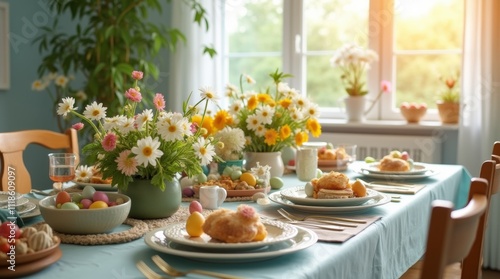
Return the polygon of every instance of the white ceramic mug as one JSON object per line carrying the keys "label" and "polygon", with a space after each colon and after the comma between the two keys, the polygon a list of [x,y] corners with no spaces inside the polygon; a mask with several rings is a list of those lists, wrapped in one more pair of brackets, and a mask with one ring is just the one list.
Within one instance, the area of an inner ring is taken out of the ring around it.
{"label": "white ceramic mug", "polygon": [[296,153],[296,173],[299,180],[304,181],[309,181],[317,176],[318,161],[317,152],[317,148],[299,148]]}
{"label": "white ceramic mug", "polygon": [[222,204],[225,199],[227,195],[227,193],[225,189],[221,187],[217,186],[202,186],[199,190],[199,196],[200,202],[203,208],[208,209],[216,209]]}

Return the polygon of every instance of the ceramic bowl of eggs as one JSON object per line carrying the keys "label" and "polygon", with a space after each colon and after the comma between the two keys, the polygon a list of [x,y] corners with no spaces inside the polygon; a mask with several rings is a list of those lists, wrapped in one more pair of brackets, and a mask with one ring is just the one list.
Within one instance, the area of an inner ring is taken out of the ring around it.
{"label": "ceramic bowl of eggs", "polygon": [[118,193],[97,191],[90,186],[86,186],[81,193],[69,193],[63,190],[54,196],[47,197],[39,201],[40,212],[46,223],[51,226],[54,231],[67,234],[92,234],[107,233],[111,232],[125,221],[130,211],[131,201],[128,196]]}
{"label": "ceramic bowl of eggs", "polygon": [[400,107],[400,109],[401,113],[408,123],[418,123],[421,119],[426,113],[427,109],[427,105],[424,103],[413,103],[403,102]]}

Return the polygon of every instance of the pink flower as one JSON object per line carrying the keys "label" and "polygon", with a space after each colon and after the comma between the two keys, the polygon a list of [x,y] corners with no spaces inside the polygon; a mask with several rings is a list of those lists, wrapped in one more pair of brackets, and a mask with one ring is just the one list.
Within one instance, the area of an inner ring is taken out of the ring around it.
{"label": "pink flower", "polygon": [[116,148],[117,140],[117,135],[111,132],[105,135],[104,138],[101,143],[102,146],[105,151],[111,151],[115,149]]}
{"label": "pink flower", "polygon": [[129,157],[129,156],[131,152],[130,150],[124,150],[126,151],[122,151],[119,155],[118,158],[115,159],[115,161],[118,165],[117,164],[117,169],[121,171],[124,175],[131,176],[137,173],[138,169],[137,168],[138,163],[135,157]]}
{"label": "pink flower", "polygon": [[143,77],[143,72],[139,71],[133,71],[131,75],[133,79],[137,80],[141,80]]}
{"label": "pink flower", "polygon": [[392,86],[390,82],[385,80],[381,81],[381,88],[382,92],[386,93],[390,93],[392,90]]}
{"label": "pink flower", "polygon": [[72,125],[73,130],[74,129],[78,131],[84,128],[84,124],[81,122],[79,122]]}
{"label": "pink flower", "polygon": [[190,129],[190,130],[193,134],[197,132],[199,126],[198,125],[198,124],[193,122],[192,124],[191,122]]}
{"label": "pink flower", "polygon": [[164,97],[162,94],[158,93],[156,93],[155,98],[154,96],[153,102],[157,110],[161,111],[164,110],[165,106],[165,102]]}
{"label": "pink flower", "polygon": [[130,88],[130,89],[126,91],[125,96],[128,99],[134,102],[140,102],[142,100],[142,96],[141,93],[134,88]]}

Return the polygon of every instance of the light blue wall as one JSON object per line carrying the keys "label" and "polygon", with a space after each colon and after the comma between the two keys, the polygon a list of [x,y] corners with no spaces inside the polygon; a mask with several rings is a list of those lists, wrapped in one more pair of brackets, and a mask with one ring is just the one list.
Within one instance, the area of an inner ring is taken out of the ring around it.
{"label": "light blue wall", "polygon": [[[33,44],[33,39],[41,34],[40,28],[51,21],[53,17],[47,12],[44,1],[34,0],[22,0],[18,1],[9,1],[10,53],[10,90],[0,91],[0,132],[6,132],[29,129],[45,129],[57,131],[57,127],[52,108],[52,103],[46,92],[36,92],[31,90],[32,81],[37,78],[37,68],[41,61],[41,56],[38,52],[37,46]],[[30,153],[25,157],[26,165],[32,175],[32,183],[34,187],[42,189],[51,187],[51,183],[48,177],[48,162],[47,155],[48,151],[36,146],[30,146],[27,153]]]}
{"label": "light blue wall", "polygon": [[[33,42],[36,37],[42,34],[41,27],[50,25],[56,17],[49,11],[45,0],[17,0],[15,1],[2,1],[8,3],[9,7],[10,51],[10,90],[0,90],[0,132],[6,132],[29,129],[45,129],[58,131],[52,102],[46,91],[39,92],[31,90],[31,83],[38,78],[37,69],[41,62],[43,56],[39,54],[37,45]],[[47,156],[48,150],[37,146],[30,146],[25,159],[26,165],[32,176],[33,187],[40,189],[50,188],[52,183],[48,178],[48,160]],[[161,73],[165,74],[168,69],[168,52],[164,51],[158,61]],[[163,15],[150,14],[154,21],[169,22],[168,5],[166,4]],[[69,17],[59,17],[59,25],[70,30],[73,25]],[[159,87],[157,92],[166,92],[166,80]]]}

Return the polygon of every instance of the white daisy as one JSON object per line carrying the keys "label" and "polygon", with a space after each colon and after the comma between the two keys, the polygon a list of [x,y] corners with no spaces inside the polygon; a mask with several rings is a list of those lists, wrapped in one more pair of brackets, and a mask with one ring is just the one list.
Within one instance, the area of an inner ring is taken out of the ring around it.
{"label": "white daisy", "polygon": [[90,181],[91,178],[93,174],[93,168],[91,165],[90,167],[86,165],[81,165],[76,169],[75,173],[77,181],[87,182]]}
{"label": "white daisy", "polygon": [[35,80],[32,84],[32,90],[38,91],[42,91],[46,88],[47,84],[41,80],[39,79],[37,80]]}
{"label": "white daisy", "polygon": [[158,132],[165,141],[169,141],[182,140],[183,138],[183,132],[185,129],[182,119],[179,120],[179,119],[171,117],[172,118],[165,118],[160,121],[158,121],[156,125],[157,125]]}
{"label": "white daisy", "polygon": [[208,99],[214,103],[216,105],[219,98],[213,89],[209,87],[204,87],[200,89],[201,93],[201,97],[204,98]]}
{"label": "white daisy", "polygon": [[136,154],[136,158],[139,165],[146,167],[150,164],[155,167],[156,165],[156,159],[161,157],[164,153],[158,149],[160,145],[158,138],[152,139],[150,135],[147,138],[141,139],[137,141],[137,145],[131,149],[132,153]]}
{"label": "white daisy", "polygon": [[245,74],[244,77],[245,75],[245,79],[248,84],[254,84],[257,82],[249,75]]}
{"label": "white daisy", "polygon": [[136,120],[137,126],[140,128],[142,128],[145,123],[153,120],[153,113],[152,109],[145,109],[143,112],[137,115]]}
{"label": "white daisy", "polygon": [[318,118],[319,116],[319,107],[317,104],[313,103],[310,102],[308,106],[303,110],[305,117]]}
{"label": "white daisy", "polygon": [[62,75],[58,75],[60,76],[57,76],[54,82],[57,86],[65,88],[69,80],[66,76]]}
{"label": "white daisy", "polygon": [[308,99],[303,97],[304,96],[298,95],[293,99],[293,103],[299,108],[304,108],[308,106],[310,102],[309,101]]}
{"label": "white daisy", "polygon": [[92,120],[96,120],[97,121],[101,119],[106,117],[106,112],[107,108],[103,107],[102,103],[97,104],[96,100],[92,104],[88,105],[85,107],[84,116]]}
{"label": "white daisy", "polygon": [[74,107],[75,101],[76,100],[72,97],[67,97],[62,99],[63,102],[58,104],[58,108],[57,112],[58,114],[63,116],[67,116],[67,112],[68,113],[73,110],[74,110],[78,109]]}
{"label": "white daisy", "polygon": [[126,118],[118,127],[118,129],[121,133],[126,134],[127,134],[130,132],[135,130],[135,119],[133,118]]}
{"label": "white daisy", "polygon": [[261,122],[258,116],[254,114],[250,115],[249,115],[246,120],[247,125],[247,129],[252,130],[256,130],[259,125],[261,125]]}
{"label": "white daisy", "polygon": [[258,118],[260,123],[265,124],[271,124],[273,119],[274,113],[275,112],[273,108],[272,107],[268,105],[265,105],[257,109],[256,114]]}
{"label": "white daisy", "polygon": [[201,165],[208,165],[212,160],[215,155],[215,152],[214,147],[212,144],[205,142],[205,138],[201,137],[199,138],[198,138],[197,142],[193,144],[193,148],[195,151],[197,156],[201,161]]}
{"label": "white daisy", "polygon": [[113,128],[117,128],[124,124],[127,119],[125,116],[121,115],[119,115],[109,118],[105,118],[104,121],[103,126],[106,131],[112,130]]}
{"label": "white daisy", "polygon": [[[243,102],[240,101],[242,100],[236,100],[235,102],[230,105],[229,109],[229,113],[233,115],[234,115],[238,114],[243,107]],[[232,117],[235,118],[237,117]]]}
{"label": "white daisy", "polygon": [[256,128],[255,130],[255,134],[260,137],[263,137],[265,134],[267,130],[264,125],[259,124]]}

